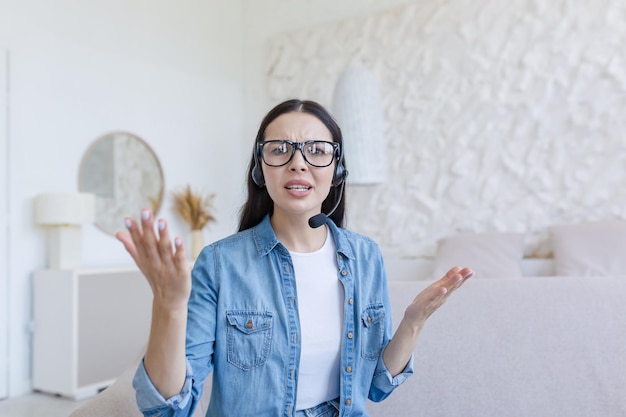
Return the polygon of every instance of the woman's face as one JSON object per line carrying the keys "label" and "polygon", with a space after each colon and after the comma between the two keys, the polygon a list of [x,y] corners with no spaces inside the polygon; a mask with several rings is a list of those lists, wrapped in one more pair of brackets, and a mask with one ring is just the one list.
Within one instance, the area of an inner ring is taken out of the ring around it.
{"label": "woman's face", "polygon": [[[301,152],[297,149],[291,161],[285,165],[277,167],[272,167],[261,162],[267,190],[274,204],[274,216],[301,216],[307,219],[321,211],[321,205],[328,195],[330,190],[336,160],[330,165],[326,167],[313,167],[305,161]],[[284,139],[296,142],[302,142],[310,140],[333,141],[332,135],[326,126],[316,117],[310,114],[301,112],[290,112],[279,116],[268,125],[265,131],[264,140],[275,140]]]}

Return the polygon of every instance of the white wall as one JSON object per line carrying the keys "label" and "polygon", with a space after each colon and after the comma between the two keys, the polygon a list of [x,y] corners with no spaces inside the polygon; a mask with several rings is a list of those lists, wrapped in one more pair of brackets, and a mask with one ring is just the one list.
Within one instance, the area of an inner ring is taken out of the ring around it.
{"label": "white wall", "polygon": [[[242,5],[241,1],[189,0],[174,2],[147,2],[136,0],[92,1],[88,2],[27,0],[0,3],[0,46],[9,49],[11,58],[10,74],[11,104],[9,141],[10,147],[10,193],[9,270],[10,326],[9,331],[10,395],[16,395],[30,390],[30,279],[32,271],[45,266],[44,233],[32,223],[32,198],[40,192],[76,192],[81,157],[91,142],[104,133],[114,130],[128,130],[145,139],[160,159],[165,175],[165,201],[161,214],[168,217],[176,234],[187,237],[187,228],[171,211],[171,191],[188,183],[199,190],[215,193],[217,223],[211,224],[206,234],[207,241],[229,234],[236,226],[236,213],[241,201],[243,167],[239,166],[242,111]],[[86,267],[130,265],[131,261],[119,243],[93,226],[84,226],[83,260]],[[225,181],[223,171],[235,174]]]}
{"label": "white wall", "polygon": [[[553,224],[626,217],[623,208],[626,203],[626,140],[623,133],[626,126],[626,28],[622,23],[626,15],[623,1],[580,2],[575,0],[490,2],[486,0],[385,2],[386,10],[374,10],[373,3],[339,2],[322,6],[317,2],[274,2],[273,7],[247,9],[248,14],[265,17],[256,21],[254,42],[265,51],[248,67],[247,80],[255,79],[254,89],[246,89],[272,103],[293,96],[312,98],[331,108],[333,87],[341,72],[354,62],[370,69],[379,81],[386,125],[388,176],[386,184],[364,187],[348,186],[348,227],[374,237],[388,254],[399,256],[433,256],[438,238],[461,231],[512,231],[528,233],[527,255],[548,256],[547,228]],[[345,157],[350,170],[350,154]]]}
{"label": "white wall", "polygon": [[0,400],[8,395],[8,330],[9,324],[8,315],[9,309],[8,300],[8,268],[7,264],[8,230],[7,208],[8,202],[8,147],[7,132],[8,98],[7,83],[8,75],[7,71],[8,65],[8,56],[5,50],[0,49]]}
{"label": "white wall", "polygon": [[415,3],[415,0],[344,0],[340,1],[328,0],[305,1],[267,0],[260,1],[248,0],[245,4],[244,14],[245,28],[245,78],[246,132],[250,139],[250,150],[259,123],[267,111],[278,102],[271,96],[268,89],[268,66],[271,59],[270,52],[270,39],[278,34],[285,33],[312,30],[326,24],[332,23],[355,17],[362,17],[405,4]]}

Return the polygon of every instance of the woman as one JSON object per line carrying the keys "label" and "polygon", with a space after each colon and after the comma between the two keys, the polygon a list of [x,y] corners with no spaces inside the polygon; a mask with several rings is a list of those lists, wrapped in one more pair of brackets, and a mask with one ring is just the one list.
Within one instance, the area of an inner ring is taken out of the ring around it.
{"label": "woman", "polygon": [[134,379],[138,405],[146,416],[190,416],[202,394],[203,379],[213,372],[213,387],[207,416],[367,416],[365,400],[382,401],[412,373],[412,352],[425,321],[473,272],[468,268],[453,267],[446,276],[421,292],[407,309],[393,338],[390,306],[383,263],[379,248],[371,239],[343,229],[345,170],[340,129],[325,109],[312,101],[288,100],[271,110],[260,125],[248,173],[248,198],[241,211],[240,232],[204,248],[196,261],[190,278],[182,239],[174,238],[174,251],[165,220],[157,220],[158,235],[154,233],[152,213],[145,209],[141,214],[141,227],[128,217],[126,222],[129,232],[117,235],[148,280],[154,295],[151,330],[147,351]]}

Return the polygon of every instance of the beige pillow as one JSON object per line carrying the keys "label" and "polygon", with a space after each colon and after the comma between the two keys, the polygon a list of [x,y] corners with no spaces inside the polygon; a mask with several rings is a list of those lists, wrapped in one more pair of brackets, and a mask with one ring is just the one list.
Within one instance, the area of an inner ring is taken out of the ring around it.
{"label": "beige pillow", "polygon": [[439,240],[432,279],[439,279],[453,266],[469,267],[473,269],[477,278],[509,278],[522,276],[521,261],[524,251],[524,241],[525,235],[521,233],[508,233],[495,232],[491,233],[467,233],[455,235]]}
{"label": "beige pillow", "polygon": [[595,276],[622,275],[626,274],[626,221],[605,221],[555,226],[549,228],[554,257],[556,275],[563,276]]}

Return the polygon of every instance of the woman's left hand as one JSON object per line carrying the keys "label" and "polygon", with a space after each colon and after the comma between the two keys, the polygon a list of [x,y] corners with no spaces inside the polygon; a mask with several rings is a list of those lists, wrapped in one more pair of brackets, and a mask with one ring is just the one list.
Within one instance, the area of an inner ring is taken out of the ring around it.
{"label": "woman's left hand", "polygon": [[404,321],[412,327],[417,328],[421,328],[429,317],[440,307],[445,303],[449,296],[474,274],[470,268],[462,268],[457,266],[450,269],[444,277],[430,285],[420,292],[409,306],[405,309]]}
{"label": "woman's left hand", "polygon": [[405,368],[414,349],[421,331],[426,321],[438,308],[442,306],[451,294],[473,275],[473,271],[469,268],[454,267],[448,271],[444,277],[430,285],[420,292],[406,309],[403,317],[393,337],[385,349],[383,358],[384,362],[392,376],[396,376]]}

